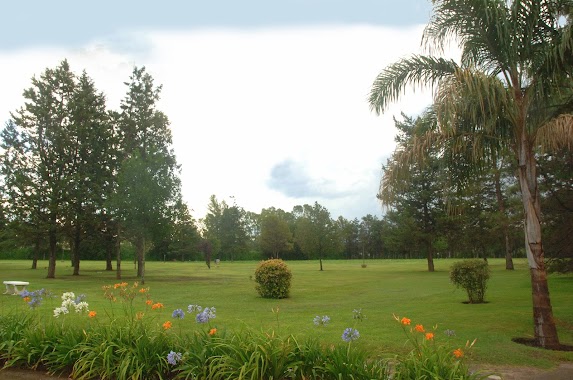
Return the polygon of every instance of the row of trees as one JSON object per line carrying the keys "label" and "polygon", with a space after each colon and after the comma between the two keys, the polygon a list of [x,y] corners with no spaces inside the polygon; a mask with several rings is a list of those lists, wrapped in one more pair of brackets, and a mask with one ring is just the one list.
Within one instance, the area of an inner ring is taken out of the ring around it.
{"label": "row of trees", "polygon": [[145,254],[149,247],[148,242],[177,233],[177,228],[183,229],[192,221],[180,195],[179,169],[171,146],[172,140],[168,118],[156,108],[161,88],[154,85],[152,77],[142,68],[135,68],[126,85],[127,91],[118,111],[107,109],[105,96],[97,90],[91,78],[84,72],[78,76],[72,72],[67,61],[63,61],[58,67],[46,69],[40,77],[32,79],[32,86],[24,91],[25,104],[12,114],[1,134],[0,172],[2,176],[2,196],[3,244],[15,246],[25,244],[33,246],[34,267],[41,251],[48,250],[48,278],[55,277],[57,246],[69,244],[75,276],[79,273],[81,255],[86,259],[93,251],[104,252],[110,270],[113,257],[117,260],[117,275],[121,276],[120,242],[124,239],[131,241],[137,251],[138,273],[144,280]]}

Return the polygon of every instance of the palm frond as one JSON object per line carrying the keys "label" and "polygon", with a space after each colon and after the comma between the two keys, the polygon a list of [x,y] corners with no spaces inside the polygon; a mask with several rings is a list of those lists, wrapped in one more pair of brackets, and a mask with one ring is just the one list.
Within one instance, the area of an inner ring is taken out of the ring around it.
{"label": "palm frond", "polygon": [[397,99],[409,86],[416,87],[423,87],[428,86],[432,88],[440,82],[443,78],[453,74],[457,70],[458,66],[455,61],[446,59],[420,55],[415,55],[409,58],[400,60],[389,66],[377,76],[372,86],[369,98],[370,108],[378,114],[383,113],[389,103]]}
{"label": "palm frond", "polygon": [[545,124],[537,130],[536,141],[539,147],[544,151],[557,151],[562,148],[573,149],[573,114],[562,114]]}

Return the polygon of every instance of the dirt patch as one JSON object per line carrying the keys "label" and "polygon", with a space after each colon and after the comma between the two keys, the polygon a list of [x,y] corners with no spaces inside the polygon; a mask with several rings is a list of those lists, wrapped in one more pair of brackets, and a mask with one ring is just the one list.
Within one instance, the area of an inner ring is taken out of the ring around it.
{"label": "dirt patch", "polygon": [[0,369],[0,380],[47,380],[68,379],[68,377],[51,376],[46,373],[42,371],[38,371],[22,369],[12,368],[6,369]]}
{"label": "dirt patch", "polygon": [[[538,348],[545,349],[545,348],[540,346],[535,339],[529,338],[513,338],[512,341],[516,343],[525,345]],[[562,344],[557,348],[551,350],[560,351],[573,351],[573,346],[569,345]]]}
{"label": "dirt patch", "polygon": [[563,363],[553,369],[547,370],[532,367],[512,366],[481,366],[477,369],[480,373],[493,375],[498,377],[491,377],[491,379],[514,380],[569,380],[573,379],[573,363]]}
{"label": "dirt patch", "polygon": [[[506,366],[479,366],[474,369],[483,374],[490,374],[497,377],[490,377],[491,379],[512,380],[569,380],[573,379],[573,363],[563,363],[558,366],[550,370],[546,370],[530,367]],[[50,376],[44,372],[21,369],[10,368],[0,370],[0,380],[47,380],[70,379],[65,376]]]}

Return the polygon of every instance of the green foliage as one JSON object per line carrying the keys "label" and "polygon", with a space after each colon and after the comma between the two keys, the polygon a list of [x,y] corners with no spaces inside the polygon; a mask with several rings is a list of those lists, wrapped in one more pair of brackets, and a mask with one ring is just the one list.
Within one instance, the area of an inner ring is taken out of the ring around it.
{"label": "green foliage", "polygon": [[470,259],[457,262],[452,265],[450,272],[450,279],[453,284],[466,290],[469,298],[469,303],[483,303],[488,280],[490,276],[490,269],[487,262],[485,260],[477,259]]}
{"label": "green foliage", "polygon": [[488,376],[483,376],[477,373],[471,373],[465,359],[469,352],[475,342],[469,343],[463,348],[453,346],[447,342],[442,343],[435,327],[431,330],[426,330],[420,323],[411,328],[411,319],[394,317],[400,324],[407,338],[407,342],[412,346],[412,350],[406,354],[397,356],[395,362],[393,380],[408,380],[412,379],[423,380],[439,379],[464,380],[484,378]]}
{"label": "green foliage", "polygon": [[291,250],[293,245],[293,235],[289,228],[287,221],[276,212],[275,213],[264,210],[261,214],[261,221],[260,244],[262,251],[269,254],[274,258],[278,258],[280,253]]}
{"label": "green foliage", "polygon": [[289,296],[292,274],[286,263],[279,259],[269,259],[271,260],[261,261],[255,271],[255,280],[258,284],[256,288],[259,294],[264,298],[276,298],[274,299],[286,298]]}

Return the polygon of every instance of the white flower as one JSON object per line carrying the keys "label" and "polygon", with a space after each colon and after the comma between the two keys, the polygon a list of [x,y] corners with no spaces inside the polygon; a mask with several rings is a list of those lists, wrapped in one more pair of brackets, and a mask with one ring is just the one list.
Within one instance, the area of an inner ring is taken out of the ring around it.
{"label": "white flower", "polygon": [[202,307],[199,305],[188,305],[188,309],[187,309],[189,314],[196,312],[194,311],[200,312],[202,311]]}
{"label": "white flower", "polygon": [[67,308],[65,307],[58,307],[54,309],[54,317],[56,317],[56,318],[63,314],[68,314],[69,312]]}
{"label": "white flower", "polygon": [[65,308],[69,310],[73,308],[76,305],[73,299],[64,299],[62,302],[61,307]]}
{"label": "white flower", "polygon": [[88,307],[89,307],[88,303],[84,301],[83,301],[76,304],[74,304],[75,310],[78,313],[83,312],[87,312],[89,311]]}
{"label": "white flower", "polygon": [[61,297],[63,301],[70,300],[74,301],[76,297],[74,293],[72,292],[67,292],[63,293],[62,297]]}

